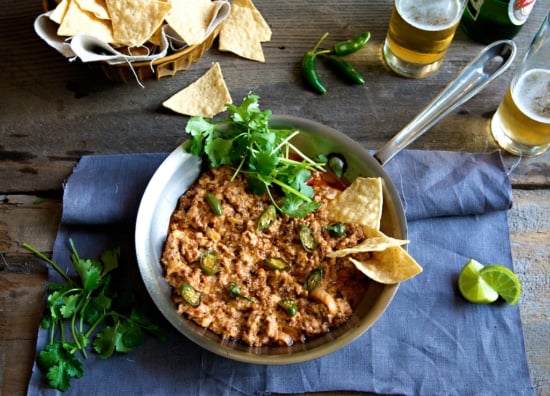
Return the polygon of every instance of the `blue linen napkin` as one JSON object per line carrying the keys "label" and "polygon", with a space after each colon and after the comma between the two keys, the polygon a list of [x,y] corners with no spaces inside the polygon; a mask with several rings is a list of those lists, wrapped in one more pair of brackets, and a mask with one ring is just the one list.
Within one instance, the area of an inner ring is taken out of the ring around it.
{"label": "blue linen napkin", "polygon": [[[512,205],[511,187],[499,153],[479,154],[405,150],[385,167],[400,193],[408,219],[410,245],[409,252],[425,268],[423,273],[401,285],[392,303],[376,324],[360,338],[337,352],[313,361],[285,366],[261,366],[232,361],[203,350],[178,333],[157,313],[159,321],[165,324],[169,334],[167,342],[151,339],[128,354],[105,360],[90,356],[85,363],[85,377],[71,382],[70,394],[101,395],[111,393],[141,395],[252,395],[330,391],[360,391],[384,394],[423,395],[533,395],[526,361],[519,310],[504,303],[477,305],[466,302],[457,289],[457,275],[469,257],[485,263],[498,263],[512,268],[506,210]],[[97,257],[106,247],[121,246],[125,267],[124,280],[140,294],[145,304],[154,309],[141,281],[133,253],[133,225],[139,201],[148,181],[167,154],[130,154],[126,155],[83,157],[65,185],[62,222],[54,248],[54,260],[64,268],[70,267],[67,239],[73,238],[82,257]],[[58,395],[44,384],[42,374],[35,364],[28,389],[28,395]],[[36,349],[41,348],[47,340],[47,333],[40,329]],[[57,274],[50,270],[50,278],[54,280]]]}

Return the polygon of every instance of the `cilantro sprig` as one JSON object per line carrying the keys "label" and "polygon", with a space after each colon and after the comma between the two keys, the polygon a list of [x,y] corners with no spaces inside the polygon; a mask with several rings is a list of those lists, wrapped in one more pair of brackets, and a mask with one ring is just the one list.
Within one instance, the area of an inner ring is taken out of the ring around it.
{"label": "cilantro sprig", "polygon": [[[270,110],[260,110],[258,95],[248,94],[239,106],[227,104],[228,114],[225,120],[215,121],[199,116],[191,117],[186,126],[186,132],[191,136],[186,147],[189,152],[202,158],[211,167],[229,166],[234,169],[233,180],[239,172],[246,174],[249,188],[255,194],[267,193],[273,203],[280,212],[296,218],[301,218],[316,210],[321,205],[313,200],[314,190],[308,183],[314,169],[324,171],[324,163],[313,161],[290,142],[300,132],[296,130],[270,128],[269,123],[272,114]],[[277,191],[283,197],[277,200]]]}
{"label": "cilantro sprig", "polygon": [[120,248],[104,250],[99,260],[81,258],[73,242],[70,238],[71,260],[79,279],[73,279],[54,262],[29,244],[23,243],[22,246],[49,264],[64,279],[64,283],[49,282],[46,308],[39,326],[50,331],[49,341],[38,354],[37,361],[39,366],[45,373],[49,386],[64,392],[69,389],[71,379],[81,378],[84,374],[83,364],[77,355],[81,355],[84,359],[88,357],[88,349],[92,348],[102,358],[109,358],[116,352],[127,353],[143,342],[145,331],[161,338],[165,337],[161,328],[137,308],[132,294],[116,290],[112,281],[111,274],[119,265]]}

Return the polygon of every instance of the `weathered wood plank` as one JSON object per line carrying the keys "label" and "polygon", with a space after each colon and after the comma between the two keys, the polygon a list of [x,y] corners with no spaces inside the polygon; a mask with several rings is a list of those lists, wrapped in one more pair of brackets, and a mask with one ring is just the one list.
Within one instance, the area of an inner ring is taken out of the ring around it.
{"label": "weathered wood plank", "polygon": [[[24,271],[11,272],[2,268],[0,272],[0,388],[0,394],[7,395],[22,395],[26,393],[27,385],[30,376],[35,354],[36,335],[40,318],[42,313],[46,286],[47,275],[45,270],[32,272]],[[26,256],[16,263],[11,260],[11,265],[18,268],[27,267],[38,268],[37,264],[29,265],[28,261],[34,258]]]}
{"label": "weathered wood plank", "polygon": [[28,243],[42,251],[50,251],[57,229],[60,220],[61,212],[61,202],[57,199],[53,199],[27,195],[0,195],[0,251],[4,256],[25,251],[20,245],[24,242]]}
{"label": "weathered wood plank", "polygon": [[514,267],[522,283],[522,296],[520,302],[520,311],[523,325],[524,339],[532,383],[539,395],[546,395],[550,394],[550,338],[550,189],[536,191],[514,190],[514,207],[509,213],[510,236],[514,260]]}

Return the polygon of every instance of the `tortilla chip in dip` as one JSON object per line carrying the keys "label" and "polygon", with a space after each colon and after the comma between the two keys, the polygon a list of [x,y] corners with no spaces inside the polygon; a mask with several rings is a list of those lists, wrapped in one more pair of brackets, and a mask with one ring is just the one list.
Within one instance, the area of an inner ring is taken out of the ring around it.
{"label": "tortilla chip in dip", "polygon": [[409,279],[422,272],[422,268],[402,247],[391,247],[381,251],[371,253],[371,259],[360,261],[350,256],[350,259],[357,269],[368,277],[377,282],[384,284],[395,284]]}
{"label": "tortilla chip in dip", "polygon": [[332,201],[328,204],[328,217],[336,222],[349,223],[365,226],[377,230],[380,228],[380,224],[382,213],[383,194],[381,178],[371,178],[357,177],[350,186],[343,191]]}
{"label": "tortilla chip in dip", "polygon": [[220,65],[216,62],[204,75],[190,85],[163,102],[163,106],[181,114],[192,116],[202,116],[206,118],[210,118],[226,109],[226,104],[232,103],[231,96],[223,78]]}
{"label": "tortilla chip in dip", "polygon": [[401,246],[410,242],[407,240],[396,239],[388,236],[377,230],[370,230],[365,233],[369,236],[364,241],[355,246],[334,251],[327,253],[327,257],[342,257],[356,253],[369,252],[377,252],[385,250],[389,248]]}
{"label": "tortilla chip in dip", "polygon": [[[373,280],[385,284],[394,284],[408,279],[422,272],[422,268],[407,252],[402,246],[410,241],[389,237],[379,230],[382,213],[383,195],[381,178],[357,178],[353,183],[328,204],[328,216],[335,221],[362,225],[367,239],[357,245],[327,253],[327,256],[336,258],[348,256],[357,269]],[[368,256],[362,255],[360,261],[352,255],[369,252]]]}

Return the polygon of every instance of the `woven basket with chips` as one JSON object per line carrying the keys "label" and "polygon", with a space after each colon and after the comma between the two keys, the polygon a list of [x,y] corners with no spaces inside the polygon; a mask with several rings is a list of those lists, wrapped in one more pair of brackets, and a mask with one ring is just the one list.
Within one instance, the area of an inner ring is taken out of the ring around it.
{"label": "woven basket with chips", "polygon": [[191,65],[197,61],[210,49],[220,30],[221,24],[200,44],[190,46],[161,58],[157,59],[152,62],[134,62],[130,64],[121,64],[111,65],[105,62],[100,62],[89,65],[94,69],[98,69],[102,71],[108,79],[112,81],[131,82],[136,80],[143,81],[154,79],[158,79],[168,76],[172,76],[178,72],[188,69]]}
{"label": "woven basket with chips", "polygon": [[[90,67],[95,70],[100,70],[109,79],[113,81],[128,82],[137,81],[139,82],[152,79],[159,79],[166,76],[172,76],[178,72],[187,69],[194,63],[200,59],[210,48],[220,32],[222,26],[221,22],[216,22],[208,33],[190,45],[176,47],[181,49],[174,50],[171,43],[167,50],[165,45],[163,52],[152,58],[130,58],[126,61],[127,55],[124,55],[124,61],[113,62],[100,60],[87,62]],[[52,10],[55,12],[56,7],[61,6],[61,0],[41,0],[43,10],[47,13]],[[72,57],[59,48],[64,44],[48,43],[69,58]],[[133,53],[135,49],[128,47],[122,52]],[[69,12],[65,10],[62,13],[64,18]],[[143,47],[147,52],[147,44]],[[114,48],[119,52],[120,48]],[[60,36],[59,40],[65,39]],[[87,10],[86,14],[91,14]],[[58,30],[58,35],[62,35]],[[38,34],[43,38],[43,34]],[[94,44],[88,47],[94,47]],[[35,22],[35,30],[37,25]],[[224,0],[217,0],[221,2]]]}

